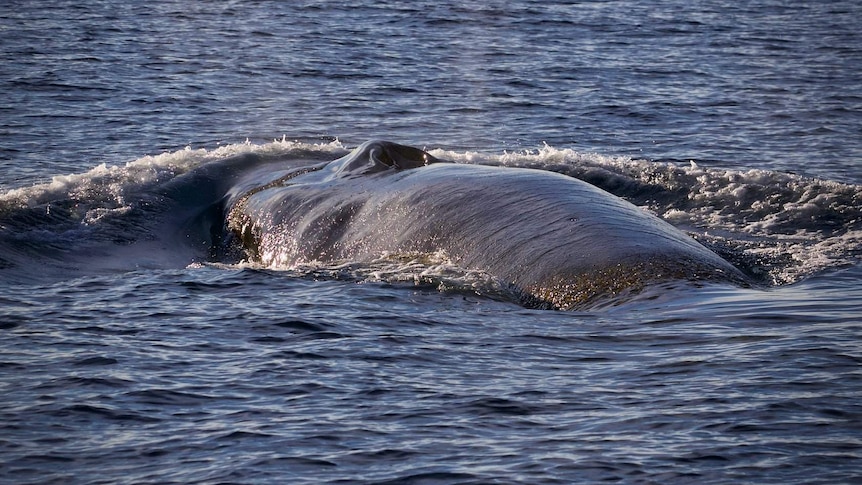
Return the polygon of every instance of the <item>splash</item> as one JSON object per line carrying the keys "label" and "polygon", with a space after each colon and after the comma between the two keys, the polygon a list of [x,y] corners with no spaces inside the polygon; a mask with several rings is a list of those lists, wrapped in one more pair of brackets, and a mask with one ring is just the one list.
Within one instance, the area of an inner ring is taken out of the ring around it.
{"label": "splash", "polygon": [[[738,171],[702,166],[693,162],[657,162],[556,148],[547,144],[534,150],[498,153],[429,149],[432,156],[457,163],[529,168],[560,173],[586,181],[658,215],[689,234],[754,277],[768,285],[790,284],[825,270],[859,263],[862,253],[862,186],[765,170]],[[83,173],[57,176],[45,183],[0,193],[0,268],[18,266],[31,267],[34,261],[52,260],[79,267],[103,265],[105,259],[115,258],[109,266],[130,269],[112,250],[149,241],[149,253],[170,252],[182,237],[166,240],[164,234],[183,230],[177,226],[168,231],[152,222],[167,213],[162,187],[192,171],[246,155],[275,160],[333,160],[348,152],[340,140],[314,143],[283,139],[262,144],[244,143],[221,146],[215,149],[185,149],[140,158],[118,166],[99,165]],[[456,271],[442,259],[435,261],[413,257],[382,255],[381,260],[367,267],[342,263],[361,280],[436,284],[441,288],[459,288],[492,294],[506,294],[505,285],[488,281],[477,274]],[[205,251],[184,264],[213,261],[213,253]],[[88,261],[70,263],[70,257],[84,253],[88,254]],[[273,259],[273,266],[281,270],[310,270],[285,267]],[[331,275],[341,270],[329,267]]]}
{"label": "splash", "polygon": [[289,140],[285,137],[267,144],[260,145],[249,142],[225,145],[211,150],[186,147],[180,151],[166,152],[152,156],[145,156],[122,165],[109,166],[103,163],[84,173],[54,176],[50,182],[11,190],[0,195],[0,210],[10,207],[30,207],[62,200],[72,200],[82,203],[112,203],[122,206],[136,194],[163,183],[204,164],[250,153],[266,157],[281,157],[307,153],[332,153],[334,157],[346,150],[339,140],[319,144]]}
{"label": "splash", "polygon": [[[169,207],[163,189],[166,184],[200,167],[235,157],[249,154],[264,158],[301,158],[309,156],[336,158],[345,151],[340,142],[310,143],[283,139],[259,146],[248,142],[223,146],[211,150],[186,148],[178,151],[143,157],[120,165],[101,164],[83,173],[54,176],[50,182],[10,190],[0,195],[0,269],[16,268],[13,272],[7,271],[1,276],[24,281],[44,275],[50,279],[57,268],[63,268],[62,277],[73,275],[106,267],[118,270],[174,265],[177,259],[169,256],[183,228],[165,226],[171,211],[193,212],[204,208],[192,207]],[[130,257],[131,245],[137,246],[138,252]],[[204,190],[203,186],[189,188],[192,192]],[[192,255],[192,259],[205,259],[205,255]],[[180,250],[175,250],[184,257],[189,255]]]}

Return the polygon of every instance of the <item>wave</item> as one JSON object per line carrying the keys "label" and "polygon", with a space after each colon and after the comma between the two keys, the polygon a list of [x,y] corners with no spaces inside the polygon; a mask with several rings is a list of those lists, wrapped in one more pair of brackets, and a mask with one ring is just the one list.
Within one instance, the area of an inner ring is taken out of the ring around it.
{"label": "wave", "polygon": [[[102,164],[84,173],[56,176],[46,183],[10,190],[0,196],[0,278],[18,282],[41,281],[107,271],[125,271],[143,268],[174,268],[211,259],[210,236],[188,225],[198,223],[195,218],[206,217],[212,205],[221,195],[215,186],[221,177],[229,184],[229,174],[217,173],[220,165],[232,160],[243,161],[243,156],[253,156],[261,162],[293,160],[298,164],[334,159],[348,152],[339,142],[311,143],[283,139],[264,144],[231,144],[212,150],[187,148],[154,156],[146,156],[122,165],[109,166]],[[180,187],[182,194],[171,193],[174,186]],[[183,180],[196,174],[199,180]],[[214,168],[208,177],[207,167]]]}
{"label": "wave", "polygon": [[[237,264],[242,256],[226,251],[210,228],[214,219],[223,217],[218,207],[226,192],[248,189],[234,187],[241,172],[274,170],[284,174],[299,167],[335,159],[349,152],[340,141],[311,143],[284,139],[262,144],[242,143],[211,150],[190,148],[143,158],[118,166],[101,165],[83,173],[54,177],[50,182],[0,193],[0,278],[18,283],[109,271],[183,267],[193,264]],[[862,253],[862,186],[766,170],[740,171],[702,167],[693,162],[652,161],[579,152],[545,145],[538,149],[512,153],[460,152],[438,149],[428,150],[436,158],[457,163],[528,168],[556,172],[581,179],[648,210],[683,230],[757,280],[768,285],[791,284],[817,272],[858,263]],[[379,261],[368,263],[345,262],[318,268],[331,276],[347,274],[358,280],[404,281],[507,297],[507,288],[484,275],[460,269],[446,262],[444,256],[382,255]],[[279,268],[308,273],[309,268]]]}

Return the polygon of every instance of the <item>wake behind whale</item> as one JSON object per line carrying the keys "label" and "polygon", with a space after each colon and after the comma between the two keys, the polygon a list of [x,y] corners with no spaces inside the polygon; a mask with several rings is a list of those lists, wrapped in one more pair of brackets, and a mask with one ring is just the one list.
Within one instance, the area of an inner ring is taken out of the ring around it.
{"label": "wake behind whale", "polygon": [[[738,211],[740,222],[714,197],[737,187],[720,185],[729,175],[692,168],[685,172],[673,166],[576,158],[561,166],[558,152],[487,158],[475,164],[473,154],[423,150],[387,142],[371,141],[348,153],[338,142],[323,145],[281,141],[266,145],[232,145],[215,151],[187,150],[140,159],[121,167],[97,167],[87,173],[57,177],[51,183],[0,193],[0,278],[8,282],[52,281],[96,273],[178,268],[213,263],[299,272],[320,270],[340,277],[347,266],[357,280],[411,281],[409,274],[419,265],[421,278],[447,278],[455,269],[454,287],[489,295],[501,287],[503,296],[529,306],[560,308],[594,308],[670,282],[696,286],[706,282],[739,285],[793,282],[820,269],[848,264],[857,252],[859,187],[796,178],[788,189],[785,174],[729,174],[732,184],[746,183],[746,177],[755,177],[745,193],[755,197],[759,190],[773,190],[769,178],[782,183],[780,197],[814,198],[810,204],[783,203],[769,192],[762,199],[777,202],[774,215],[757,216],[766,221],[782,221],[782,226],[752,225],[746,207]],[[719,232],[694,231],[710,248],[638,206],[652,205],[655,209],[672,219],[721,223]],[[805,233],[814,202],[825,201],[823,219],[830,224]],[[696,193],[686,194],[680,182],[688,177]],[[629,175],[634,169],[647,178],[645,183]],[[734,223],[747,233],[734,237]],[[504,167],[511,161],[531,168]],[[759,202],[750,206],[762,212],[766,206]],[[662,188],[662,177],[673,184]],[[637,201],[637,207],[618,195]]]}

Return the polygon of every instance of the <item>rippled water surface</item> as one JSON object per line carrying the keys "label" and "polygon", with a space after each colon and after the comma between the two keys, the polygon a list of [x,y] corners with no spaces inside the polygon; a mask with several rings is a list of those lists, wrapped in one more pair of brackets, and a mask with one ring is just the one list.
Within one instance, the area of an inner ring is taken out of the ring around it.
{"label": "rippled water surface", "polygon": [[[240,2],[5,2],[0,19],[0,246],[0,338],[0,483],[18,483],[856,483],[862,476],[862,245],[862,86],[862,43],[858,2],[597,1],[578,2],[502,2]],[[317,160],[334,159],[370,137],[412,144],[453,162],[524,166],[574,175],[654,212],[742,267],[757,281],[751,288],[665,284],[632,299],[574,312],[526,309],[492,284],[444,264],[275,268],[203,260],[174,266],[132,254],[132,233],[147,225],[146,190],[178,173],[239,152],[293,154],[298,146]]]}
{"label": "rippled water surface", "polygon": [[12,175],[26,179],[80,170],[100,162],[115,163],[182,147],[299,136],[334,136],[355,144],[375,136],[430,147],[501,149],[534,148],[542,143],[610,154],[629,154],[651,158],[710,159],[745,168],[771,167],[858,179],[861,89],[857,82],[862,53],[857,2],[843,1],[787,5],[783,2],[664,1],[524,2],[361,2],[347,7],[334,2],[172,2],[59,2],[9,2],[2,15],[3,107],[3,158]]}
{"label": "rippled water surface", "polygon": [[[860,408],[858,270],[842,272],[763,295],[743,290],[719,290],[637,308],[594,314],[533,311],[464,294],[442,294],[435,289],[289,279],[266,271],[201,269],[78,280],[48,287],[8,290],[3,299],[16,299],[3,331],[7,334],[2,366],[5,376],[3,422],[4,470],[22,481],[294,481],[311,483],[330,480],[432,482],[560,482],[616,479],[621,481],[850,482],[858,471]],[[837,291],[836,282],[856,286],[851,292]],[[858,303],[836,305],[838,295]]]}

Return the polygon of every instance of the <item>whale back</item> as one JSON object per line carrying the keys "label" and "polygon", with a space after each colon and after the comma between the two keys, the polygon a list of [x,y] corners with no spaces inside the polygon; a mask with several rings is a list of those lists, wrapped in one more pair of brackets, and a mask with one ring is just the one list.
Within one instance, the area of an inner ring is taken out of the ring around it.
{"label": "whale back", "polygon": [[535,170],[443,163],[416,149],[404,150],[399,145],[374,142],[314,172],[297,176],[244,197],[230,212],[229,225],[253,258],[268,266],[289,266],[314,261],[370,261],[384,254],[444,252],[455,263],[467,269],[485,271],[523,293],[525,302],[562,308],[576,308],[601,297],[639,289],[653,282],[671,280],[743,282],[745,278],[736,268],[666,222],[625,201],[584,182],[563,175]]}

